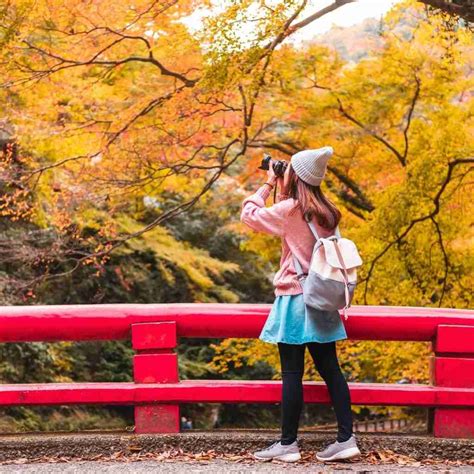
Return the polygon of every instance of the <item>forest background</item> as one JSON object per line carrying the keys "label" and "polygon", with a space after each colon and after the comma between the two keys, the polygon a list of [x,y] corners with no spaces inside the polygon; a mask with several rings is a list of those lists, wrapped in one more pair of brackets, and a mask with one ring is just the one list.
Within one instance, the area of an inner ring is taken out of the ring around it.
{"label": "forest background", "polygon": [[[0,305],[205,302],[230,303],[273,303],[272,278],[279,265],[281,241],[273,236],[253,232],[239,221],[241,202],[265,180],[265,172],[258,169],[264,151],[285,161],[301,149],[330,145],[335,149],[323,188],[342,211],[341,232],[359,245],[364,262],[354,304],[472,308],[474,228],[472,190],[473,151],[472,32],[467,19],[412,0],[399,2],[380,20],[369,20],[352,28],[337,28],[298,45],[288,41],[292,35],[348,1],[339,1],[321,10],[303,0],[226,2],[219,12],[204,17],[202,28],[192,33],[181,20],[200,7],[212,7],[211,1],[96,0],[17,0],[0,3]],[[4,344],[0,346],[0,382],[132,381],[130,342]],[[185,339],[178,346],[180,378],[279,379],[277,347],[257,340],[237,339],[215,340]],[[343,370],[350,381],[417,383],[429,381],[427,343],[386,343],[343,341],[337,344]],[[133,419],[129,408],[10,408],[1,412],[0,431],[129,427]],[[188,405],[182,411],[197,427],[230,426],[278,426],[279,407]],[[360,418],[378,416],[414,416],[420,413],[392,408],[354,407]],[[330,419],[327,409],[307,406],[304,421],[310,424]],[[320,379],[308,359],[304,380]]]}

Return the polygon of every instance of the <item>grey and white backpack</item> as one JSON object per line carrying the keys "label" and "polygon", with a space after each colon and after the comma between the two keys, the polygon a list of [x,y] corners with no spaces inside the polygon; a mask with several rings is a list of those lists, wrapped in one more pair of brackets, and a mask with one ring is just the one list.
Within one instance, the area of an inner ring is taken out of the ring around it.
{"label": "grey and white backpack", "polygon": [[347,319],[347,309],[350,307],[357,281],[357,268],[363,263],[354,241],[341,237],[338,226],[334,234],[326,238],[320,238],[313,223],[307,222],[316,240],[313,250],[308,274],[303,273],[302,267],[293,253],[293,257],[297,276],[303,289],[303,297],[305,304],[313,308],[327,311],[343,309],[344,318]]}

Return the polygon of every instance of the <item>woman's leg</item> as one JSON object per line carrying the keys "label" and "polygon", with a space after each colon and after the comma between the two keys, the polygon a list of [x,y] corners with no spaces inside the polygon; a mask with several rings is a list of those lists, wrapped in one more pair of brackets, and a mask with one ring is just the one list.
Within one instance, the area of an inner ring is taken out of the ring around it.
{"label": "woman's leg", "polygon": [[348,385],[341,371],[337,357],[335,342],[323,343],[312,342],[307,344],[311,355],[314,361],[316,368],[327,385],[336,416],[338,425],[338,430],[337,441],[342,442],[347,441],[352,435],[353,422],[352,418],[350,394]]}
{"label": "woman's leg", "polygon": [[282,427],[281,445],[287,445],[292,444],[297,438],[297,433],[299,420],[303,405],[303,390],[302,381],[304,369],[304,364],[305,344],[294,344],[278,343],[281,366],[282,380],[281,429]]}

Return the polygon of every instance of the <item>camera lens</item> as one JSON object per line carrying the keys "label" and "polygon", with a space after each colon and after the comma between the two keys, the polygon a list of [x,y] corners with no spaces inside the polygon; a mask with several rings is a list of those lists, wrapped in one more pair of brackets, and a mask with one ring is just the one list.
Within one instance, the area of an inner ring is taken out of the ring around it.
{"label": "camera lens", "polygon": [[279,160],[274,163],[273,168],[276,176],[281,177],[284,175],[286,168],[288,164],[287,162],[282,160]]}
{"label": "camera lens", "polygon": [[272,161],[271,158],[271,156],[267,154],[264,154],[264,158],[262,159],[261,164],[258,168],[258,169],[267,170],[269,169],[270,162]]}

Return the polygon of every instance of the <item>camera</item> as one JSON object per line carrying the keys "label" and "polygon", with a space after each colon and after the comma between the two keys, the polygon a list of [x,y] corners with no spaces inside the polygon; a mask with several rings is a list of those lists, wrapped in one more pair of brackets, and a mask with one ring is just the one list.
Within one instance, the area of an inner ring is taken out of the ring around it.
{"label": "camera", "polygon": [[276,176],[279,177],[283,177],[284,174],[287,166],[289,166],[287,162],[283,160],[272,160],[271,156],[268,154],[264,153],[264,157],[262,160],[261,165],[257,169],[268,170],[271,162],[273,169],[273,170]]}

